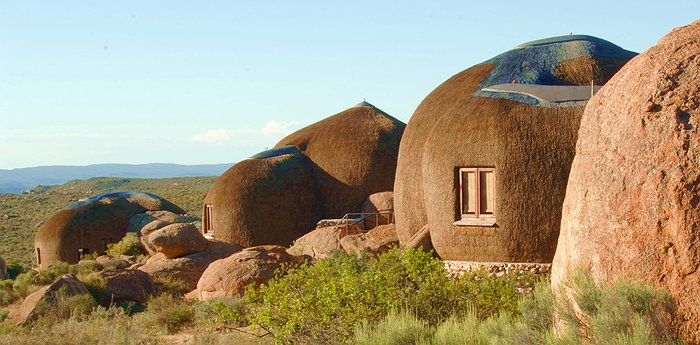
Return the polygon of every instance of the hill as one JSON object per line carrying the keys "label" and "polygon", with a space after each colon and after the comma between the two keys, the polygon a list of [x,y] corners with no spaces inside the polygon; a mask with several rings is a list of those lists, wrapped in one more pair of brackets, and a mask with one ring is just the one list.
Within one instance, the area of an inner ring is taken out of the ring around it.
{"label": "hill", "polygon": [[224,164],[191,165],[185,165],[165,163],[150,163],[148,164],[99,164],[83,166],[46,166],[12,169],[0,169],[0,193],[19,193],[39,185],[50,185],[61,184],[76,179],[89,179],[95,177],[155,178],[189,177],[200,176],[219,176],[232,165],[232,163]]}
{"label": "hill", "polygon": [[212,175],[204,177],[191,177],[152,179],[134,178],[94,178],[86,180],[74,180],[61,185],[41,186],[32,189],[30,194],[0,194],[0,255],[8,261],[30,265],[34,265],[33,248],[33,241],[37,230],[46,219],[70,203],[89,196],[115,190],[140,190],[152,193],[166,198],[183,208],[189,214],[197,217],[201,216],[201,202],[204,196],[217,177]]}

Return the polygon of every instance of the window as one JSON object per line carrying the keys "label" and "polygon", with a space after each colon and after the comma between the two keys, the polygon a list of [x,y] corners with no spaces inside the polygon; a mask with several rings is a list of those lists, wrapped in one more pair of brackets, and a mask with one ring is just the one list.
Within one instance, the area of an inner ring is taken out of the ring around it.
{"label": "window", "polygon": [[461,219],[454,224],[458,225],[466,225],[489,226],[495,225],[495,168],[470,168],[459,168],[459,195]]}
{"label": "window", "polygon": [[206,234],[212,231],[212,223],[213,205],[207,204],[206,203],[204,207],[203,222],[203,233]]}

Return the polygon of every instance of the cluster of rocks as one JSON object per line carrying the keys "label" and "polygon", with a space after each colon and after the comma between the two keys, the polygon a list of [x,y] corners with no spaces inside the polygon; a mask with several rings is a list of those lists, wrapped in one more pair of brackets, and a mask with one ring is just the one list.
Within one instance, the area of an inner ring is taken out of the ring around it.
{"label": "cluster of rocks", "polygon": [[449,274],[453,276],[460,276],[467,272],[484,269],[488,272],[490,276],[499,277],[508,274],[522,275],[528,272],[533,274],[536,276],[545,276],[550,274],[551,270],[551,264],[547,263],[518,263],[496,262],[487,263],[483,262],[453,261],[444,261],[445,267]]}
{"label": "cluster of rocks", "polygon": [[[150,276],[144,272],[131,269],[121,269],[117,270],[107,270],[97,273],[97,277],[102,281],[107,293],[94,302],[104,306],[109,306],[117,303],[130,302],[145,303],[149,297],[156,293],[156,287]],[[70,297],[80,295],[92,296],[84,284],[73,275],[63,275],[52,283],[43,287],[26,297],[13,317],[18,320],[18,324],[24,324],[32,322],[38,315],[42,307],[53,308],[60,297]]]}

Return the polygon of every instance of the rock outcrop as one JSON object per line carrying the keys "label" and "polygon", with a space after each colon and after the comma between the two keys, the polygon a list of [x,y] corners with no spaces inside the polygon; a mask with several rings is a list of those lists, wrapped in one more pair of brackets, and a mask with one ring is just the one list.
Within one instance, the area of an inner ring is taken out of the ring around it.
{"label": "rock outcrop", "polygon": [[37,316],[37,306],[44,302],[50,307],[56,303],[59,297],[67,297],[85,294],[90,294],[85,286],[73,275],[63,275],[51,284],[44,287],[26,297],[19,308],[18,313],[19,324],[24,324],[33,321]]}
{"label": "rock outcrop", "polygon": [[145,264],[137,269],[147,273],[154,279],[162,279],[179,280],[185,283],[190,290],[194,290],[202,274],[211,263],[219,259],[227,257],[241,250],[242,247],[222,242],[209,241],[204,251],[175,258],[168,258],[162,253],[158,253],[149,258]]}
{"label": "rock outcrop", "polygon": [[392,222],[393,212],[393,201],[394,199],[393,192],[389,191],[385,192],[375,193],[369,196],[362,206],[362,213],[377,213],[377,216],[368,216],[364,221],[365,229],[370,230],[379,225],[388,224]]}
{"label": "rock outcrop", "polygon": [[148,298],[156,293],[156,288],[154,283],[150,276],[145,272],[138,270],[126,269],[124,270],[109,270],[100,272],[99,276],[104,282],[109,295],[104,300],[99,302],[104,305],[110,305],[114,303],[119,303],[125,301],[130,301],[142,303],[146,302]]}
{"label": "rock outcrop", "polygon": [[350,225],[346,231],[344,225],[320,228],[312,231],[296,240],[292,246],[286,251],[291,254],[298,256],[305,255],[315,259],[327,257],[333,249],[341,249],[340,242],[344,236],[361,233]]}
{"label": "rock outcrop", "polygon": [[700,132],[700,20],[674,30],[655,45],[629,62],[589,102],[582,119],[576,150],[564,203],[560,237],[552,269],[552,284],[558,285],[569,271],[580,264],[587,267],[598,282],[612,281],[620,276],[630,276],[667,289],[678,304],[679,332],[691,343],[700,344],[700,237],[697,232],[700,225]]}
{"label": "rock outcrop", "polygon": [[239,296],[244,292],[246,287],[252,285],[256,286],[266,282],[274,277],[277,269],[284,263],[301,263],[304,259],[287,254],[284,247],[273,245],[267,245],[247,248],[228,257],[212,263],[202,276],[197,285],[197,295],[200,300],[207,300],[215,298],[232,297]]}
{"label": "rock outcrop", "polygon": [[372,254],[378,254],[388,250],[389,249],[394,246],[398,246],[399,242],[396,231],[395,224],[390,224],[386,225],[380,225],[365,233],[354,234],[343,237],[340,241],[340,244],[343,250],[350,253],[359,254],[364,250]]}
{"label": "rock outcrop", "polygon": [[[128,267],[133,264],[129,262],[120,258],[115,258],[111,256],[107,255],[101,255],[94,259],[95,263],[100,264],[103,268],[114,269],[123,269]],[[86,263],[90,262],[87,260],[81,260],[81,262]]]}
{"label": "rock outcrop", "polygon": [[174,258],[203,251],[206,247],[208,242],[194,225],[190,223],[178,223],[165,226],[152,232],[148,237],[148,241],[156,250],[164,255],[168,258]]}

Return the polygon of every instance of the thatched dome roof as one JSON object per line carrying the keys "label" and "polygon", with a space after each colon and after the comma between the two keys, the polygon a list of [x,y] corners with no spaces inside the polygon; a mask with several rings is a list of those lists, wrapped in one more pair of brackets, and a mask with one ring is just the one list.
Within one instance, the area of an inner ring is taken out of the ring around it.
{"label": "thatched dome roof", "polygon": [[104,252],[107,244],[119,241],[126,233],[131,217],[141,212],[164,210],[179,214],[185,214],[184,210],[167,200],[156,195],[139,191],[120,191],[101,194],[75,202],[47,219],[38,231],[35,238],[35,247],[39,249],[41,258],[41,268],[45,267],[58,261],[77,262],[79,258],[79,249],[85,249],[91,252]]}
{"label": "thatched dome roof", "polygon": [[[455,75],[438,87],[422,101],[409,122],[400,147],[395,187],[395,203],[397,231],[403,243],[425,226],[429,228],[435,250],[445,259],[483,261],[551,261],[556,246],[563,199],[583,107],[589,97],[635,54],[604,40],[589,36],[576,35],[559,37],[526,43]],[[460,167],[493,167],[496,172],[496,224],[490,227],[454,225],[460,218],[458,171]]]}
{"label": "thatched dome roof", "polygon": [[315,173],[318,179],[323,203],[323,215],[327,218],[342,217],[345,213],[359,212],[366,197],[373,193],[392,190],[394,181],[399,144],[405,127],[404,123],[389,115],[368,102],[364,101],[354,106],[299,130],[283,139],[274,147],[278,148],[288,145],[294,145],[315,163]]}
{"label": "thatched dome roof", "polygon": [[213,208],[211,224],[215,239],[247,247],[263,244],[272,244],[289,245],[295,239],[301,236],[314,227],[321,215],[321,200],[312,162],[294,146],[286,146],[264,151],[234,165],[218,178],[205,197],[204,204]]}

